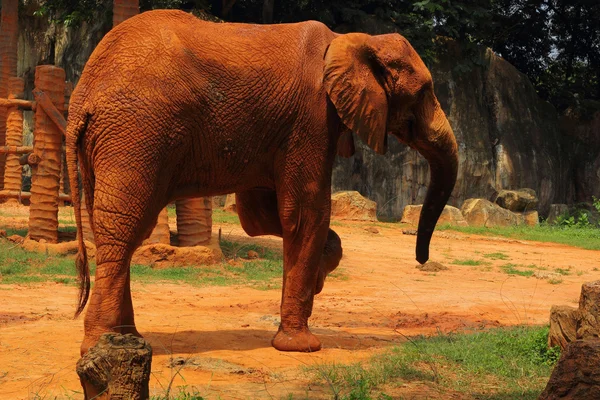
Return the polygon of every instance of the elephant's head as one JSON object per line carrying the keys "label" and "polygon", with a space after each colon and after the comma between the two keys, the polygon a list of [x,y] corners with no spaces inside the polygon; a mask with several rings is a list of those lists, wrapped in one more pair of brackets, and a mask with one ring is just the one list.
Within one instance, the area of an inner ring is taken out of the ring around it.
{"label": "elephant's head", "polygon": [[406,39],[397,34],[373,36],[359,33],[352,33],[339,36],[332,41],[325,55],[324,86],[342,122],[378,153],[383,154],[387,151],[387,133],[392,134],[400,141],[415,149],[426,158],[430,166],[430,183],[420,217],[415,258],[422,264],[429,259],[429,243],[438,219],[455,185],[458,165],[457,144],[452,130],[434,93],[431,75],[421,59]]}

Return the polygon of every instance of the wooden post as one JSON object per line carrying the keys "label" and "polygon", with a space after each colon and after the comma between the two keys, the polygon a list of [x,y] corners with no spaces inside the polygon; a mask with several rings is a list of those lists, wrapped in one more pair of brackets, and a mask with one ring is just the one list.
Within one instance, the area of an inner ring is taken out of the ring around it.
{"label": "wooden post", "polygon": [[[17,76],[17,55],[18,33],[18,0],[2,0],[1,5],[2,5],[0,33],[0,98],[6,98],[9,93],[9,78]],[[6,125],[7,111],[5,107],[0,107],[0,146],[5,145],[6,139]],[[0,190],[4,189],[6,155],[0,154]]]}
{"label": "wooden post", "polygon": [[212,199],[209,197],[198,197],[179,200],[176,203],[177,225],[179,247],[190,247],[208,243],[210,240],[212,232]]}
{"label": "wooden post", "polygon": [[[43,239],[50,243],[56,243],[58,239],[58,212],[59,190],[62,143],[62,135],[61,131],[47,114],[43,107],[37,105],[35,117],[34,153],[40,156],[40,161],[37,166],[32,168],[32,180],[29,225],[29,234],[32,240],[39,240]],[[44,92],[58,111],[63,112],[64,104],[65,71],[59,68],[49,65],[36,66],[35,81],[36,90]]]}
{"label": "wooden post", "polygon": [[168,220],[168,213],[166,207],[159,213],[156,225],[149,238],[144,241],[142,245],[154,244],[158,243],[170,245],[170,232]]}
{"label": "wooden post", "polygon": [[93,347],[78,361],[76,369],[84,390],[85,399],[123,399],[140,400],[149,398],[149,380],[150,376],[152,351],[151,347],[144,339],[136,337],[131,334],[122,335],[115,333],[108,333],[101,336],[97,344]]}
{"label": "wooden post", "polygon": [[137,15],[139,12],[139,0],[113,0],[113,27],[117,26],[120,23],[133,16]]}
{"label": "wooden post", "polygon": [[[7,107],[8,111],[6,125],[6,146],[21,146],[23,139],[23,111],[16,106]],[[8,154],[6,158],[6,162],[4,178],[4,189],[11,191],[21,191],[22,187],[22,166],[19,160],[21,155],[17,154]],[[21,78],[14,77],[9,79],[9,99],[19,99],[24,97],[24,80]],[[10,201],[19,203],[17,199],[11,199]]]}

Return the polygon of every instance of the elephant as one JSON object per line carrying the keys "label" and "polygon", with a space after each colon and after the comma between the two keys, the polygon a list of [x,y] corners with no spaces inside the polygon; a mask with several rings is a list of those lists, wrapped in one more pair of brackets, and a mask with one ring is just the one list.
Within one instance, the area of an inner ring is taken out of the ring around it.
{"label": "elephant", "polygon": [[[417,150],[430,163],[430,181],[417,230],[416,258],[421,264],[428,260],[432,232],[457,180],[457,145],[453,131],[435,95],[431,74],[413,47],[399,34],[336,33],[317,21],[268,25],[205,22],[183,11],[154,10],[130,18],[107,33],[88,60],[71,98],[66,133],[67,163],[78,232],[78,252],[75,261],[79,279],[78,316],[90,300],[84,320],[82,355],[106,332],[139,334],[134,321],[129,268],[133,252],[152,231],[160,210],[175,199],[235,193],[241,226],[249,236],[276,235],[283,239],[283,279],[279,328],[271,343],[278,351],[319,351],[321,343],[308,327],[315,295],[321,291],[326,277],[339,263],[343,253],[339,236],[330,228],[331,178],[335,155],[352,156],[355,136],[378,153],[385,154],[389,136]],[[96,245],[95,285],[90,294],[90,275],[81,226],[81,195],[86,201]]]}

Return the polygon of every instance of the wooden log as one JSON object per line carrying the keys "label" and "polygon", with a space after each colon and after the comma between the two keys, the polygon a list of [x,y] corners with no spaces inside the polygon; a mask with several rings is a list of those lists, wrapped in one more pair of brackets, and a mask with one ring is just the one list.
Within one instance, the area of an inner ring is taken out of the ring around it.
{"label": "wooden log", "polygon": [[19,108],[23,110],[31,110],[35,111],[36,104],[34,101],[21,99],[0,98],[0,107],[12,107],[14,106]]}
{"label": "wooden log", "polygon": [[88,351],[77,363],[76,370],[84,390],[85,399],[125,399],[140,400],[149,398],[149,382],[151,367],[152,351],[151,347],[143,338],[139,338],[130,334],[123,335],[115,333],[107,333],[102,335],[97,344]]}
{"label": "wooden log", "polygon": [[33,146],[0,146],[0,153],[11,154],[24,154],[33,152]]}
{"label": "wooden log", "polygon": [[541,400],[553,400],[558,399],[567,400],[600,399],[600,367],[600,341],[596,340],[577,340],[568,344],[552,373],[547,386],[538,399]]}
{"label": "wooden log", "polygon": [[[63,90],[63,97],[61,106],[61,110],[57,109],[48,95],[43,91],[37,88],[33,90],[33,94],[36,100],[38,106],[42,108],[47,116],[56,126],[61,132],[63,136],[66,134],[66,121],[64,117],[64,89]],[[64,88],[64,82],[62,87]]]}
{"label": "wooden log", "polygon": [[581,315],[577,328],[577,339],[600,339],[600,280],[596,281],[584,283],[582,286],[579,303],[579,311]]}
{"label": "wooden log", "polygon": [[580,314],[579,310],[573,307],[565,306],[555,306],[557,305],[551,307],[550,316],[550,328],[548,338],[548,347],[561,346],[561,351],[566,348],[567,344],[576,340],[577,325],[580,318]]}
{"label": "wooden log", "polygon": [[[31,199],[32,195],[32,192],[16,191],[4,190],[0,190],[0,198],[5,197],[12,198]],[[60,193],[59,193],[57,198],[60,200],[65,201],[71,201],[71,198],[70,194]]]}

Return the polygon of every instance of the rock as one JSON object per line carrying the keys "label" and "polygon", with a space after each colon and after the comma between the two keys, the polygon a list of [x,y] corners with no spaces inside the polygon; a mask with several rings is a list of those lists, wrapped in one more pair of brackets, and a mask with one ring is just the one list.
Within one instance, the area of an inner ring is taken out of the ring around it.
{"label": "rock", "polygon": [[539,225],[539,216],[537,211],[528,211],[524,212],[517,212],[513,213],[517,216],[517,225],[535,226]]}
{"label": "rock", "polygon": [[596,340],[577,340],[567,345],[551,375],[548,384],[538,399],[541,400],[562,399],[567,400],[600,399],[600,360],[600,341]]}
{"label": "rock", "polygon": [[559,216],[564,216],[568,214],[569,212],[569,208],[567,204],[551,204],[550,206],[550,210],[547,219],[547,223],[552,224],[554,224]]}
{"label": "rock", "polygon": [[250,259],[255,259],[259,258],[259,254],[255,251],[253,250],[249,250],[247,253],[247,258]]}
{"label": "rock", "polygon": [[[565,142],[575,147],[574,141],[563,140],[556,109],[538,96],[530,80],[509,63],[489,49],[480,48],[475,56],[477,64],[468,73],[458,72],[455,67],[473,55],[450,40],[441,43],[445,50],[430,67],[435,85],[435,93],[453,128],[459,145],[459,162],[458,180],[449,201],[450,205],[458,207],[468,198],[481,198],[490,199],[493,194],[505,188],[533,188],[539,199],[538,212],[543,216],[547,215],[550,204],[567,202],[575,194],[582,201],[590,201],[592,194],[600,196],[600,152],[586,144],[578,146],[571,151],[564,146]],[[429,181],[429,168],[426,160],[415,151],[391,138],[388,142],[388,152],[383,156],[377,155],[355,136],[356,155],[347,159],[337,158],[334,166],[332,190],[359,190],[378,204],[379,219],[399,219],[406,204],[423,204]],[[571,172],[576,167],[582,172],[581,179],[573,179]],[[578,161],[584,155],[589,161],[580,167]],[[596,142],[600,142],[600,135],[590,135]]]}
{"label": "rock", "polygon": [[377,221],[376,214],[376,203],[364,197],[358,191],[344,191],[335,193],[331,197],[331,217],[336,219],[347,220],[370,221]]}
{"label": "rock", "polygon": [[[437,226],[447,224],[455,226],[468,226],[467,222],[458,208],[446,205],[439,218]],[[414,226],[418,226],[422,205],[407,205],[404,209],[402,216],[401,223],[405,223]]]}
{"label": "rock", "polygon": [[567,344],[576,340],[577,325],[580,318],[580,313],[577,308],[561,305],[559,306],[555,305],[551,307],[550,316],[550,325],[548,337],[548,347],[560,346],[563,352],[566,348]]}
{"label": "rock", "polygon": [[579,305],[580,319],[577,325],[577,339],[592,339],[596,340],[600,339],[600,280],[597,281],[587,282],[582,285],[580,296]]}
{"label": "rock", "polygon": [[212,201],[213,209],[224,207],[226,201],[227,195],[222,195],[218,196],[214,196],[212,197]]}
{"label": "rock", "polygon": [[7,240],[17,244],[19,244],[23,243],[24,239],[24,237],[17,235],[11,235],[6,238]]}
{"label": "rock", "polygon": [[510,226],[514,226],[518,225],[519,221],[516,215],[510,211],[499,206],[485,199],[467,199],[461,208],[462,213],[469,226],[479,226],[492,227],[499,226],[503,227]]}
{"label": "rock", "polygon": [[142,246],[137,249],[132,258],[132,264],[148,265],[158,269],[175,267],[205,265],[220,263],[223,257],[223,255],[217,242],[214,238],[209,244],[189,247],[176,247],[159,243]]}
{"label": "rock", "polygon": [[417,235],[417,230],[415,229],[402,229],[402,233],[405,235]]}
{"label": "rock", "polygon": [[365,230],[366,231],[373,234],[379,234],[379,230],[375,227],[366,227]]}
{"label": "rock", "polygon": [[[29,238],[30,237],[23,238],[19,236],[22,244],[22,248],[28,251],[43,253],[51,255],[73,255],[77,254],[78,248],[78,243],[76,240],[72,241],[55,243],[48,243],[44,240],[36,241]],[[94,258],[96,253],[96,248],[91,242],[84,240],[87,252],[89,258]],[[15,240],[19,240],[16,237]]]}
{"label": "rock", "polygon": [[498,194],[495,200],[495,203],[508,210],[515,212],[521,212],[537,210],[538,204],[538,199],[534,190],[533,189],[523,188],[525,189],[511,190],[501,190]]}
{"label": "rock", "polygon": [[448,270],[449,268],[445,266],[440,263],[432,261],[429,261],[424,264],[417,265],[416,268],[422,271],[429,272],[436,272],[444,270]]}
{"label": "rock", "polygon": [[233,193],[227,195],[223,209],[224,211],[233,213],[237,213],[236,202],[235,194]]}
{"label": "rock", "polygon": [[0,236],[1,238],[5,238],[7,235],[7,234],[6,230],[0,230]]}

